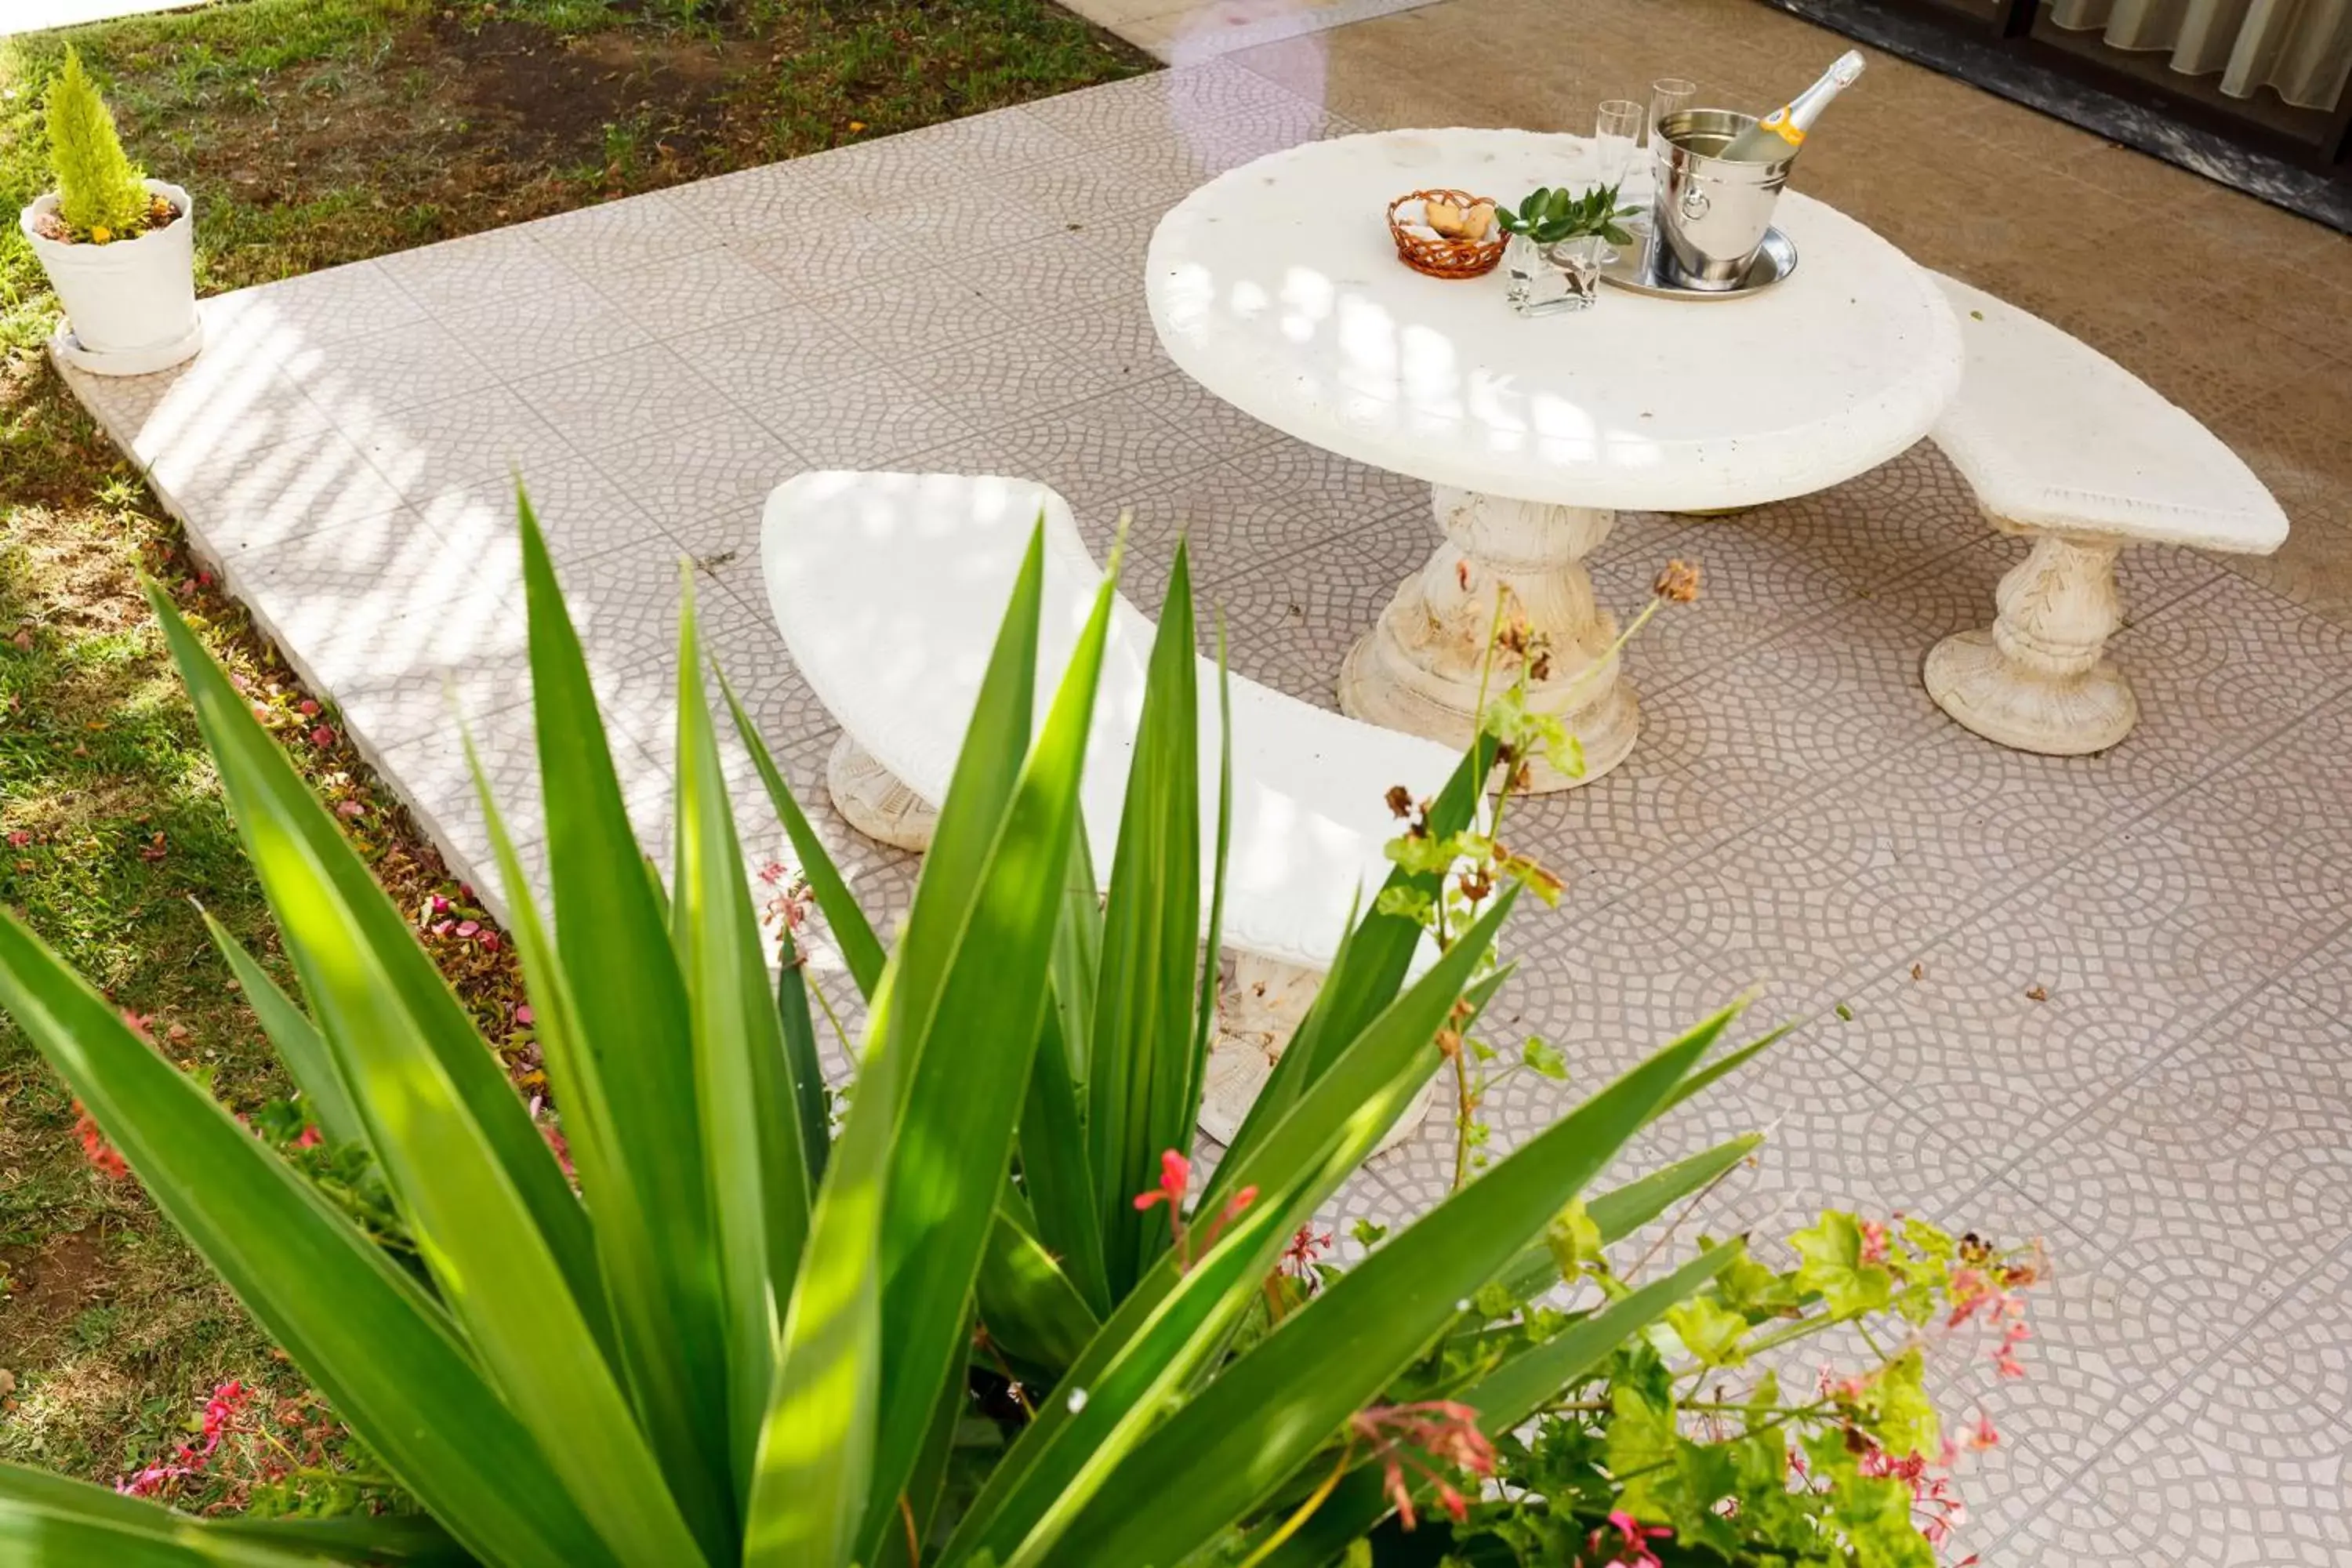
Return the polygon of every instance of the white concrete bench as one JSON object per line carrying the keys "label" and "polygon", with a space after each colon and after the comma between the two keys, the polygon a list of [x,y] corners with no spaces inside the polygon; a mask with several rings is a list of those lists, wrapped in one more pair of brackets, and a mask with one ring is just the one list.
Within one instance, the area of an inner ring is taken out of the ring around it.
{"label": "white concrete bench", "polygon": [[2137,700],[2104,646],[2121,620],[2113,564],[2122,545],[2160,543],[2240,553],[2270,553],[2286,538],[2288,521],[2265,487],[2218,437],[2125,369],[2051,324],[1965,284],[1939,276],[1961,328],[1968,358],[1961,391],[1932,432],[1996,528],[2033,538],[2032,552],[2001,580],[1993,626],[1945,637],[1927,656],[1924,678],[1930,695],[1953,718],[1976,733],[2015,749],[2063,756],[2097,752],[2117,743],[2137,722]]}
{"label": "white concrete bench", "polygon": [[[802,474],[772,493],[763,521],[763,569],[772,610],[798,669],[845,731],[828,761],[828,788],[843,816],[864,834],[914,850],[928,847],[933,808],[946,791],[1024,549],[1043,509],[1045,556],[1037,713],[1041,721],[1102,579],[1063,498],[1041,484],[1013,479],[862,472]],[[1382,847],[1398,829],[1382,796],[1399,784],[1419,799],[1434,795],[1457,767],[1457,754],[1435,742],[1347,719],[1236,676],[1232,679],[1233,808],[1223,942],[1238,954],[1235,983],[1224,994],[1201,1125],[1212,1137],[1229,1142],[1330,961],[1358,898],[1365,908],[1391,869]],[[1081,792],[1094,863],[1107,878],[1111,868],[1155,626],[1122,597],[1115,606]],[[1202,659],[1200,731],[1203,909],[1213,858],[1220,742],[1213,661]],[[1401,1120],[1391,1144],[1418,1126],[1419,1109]]]}

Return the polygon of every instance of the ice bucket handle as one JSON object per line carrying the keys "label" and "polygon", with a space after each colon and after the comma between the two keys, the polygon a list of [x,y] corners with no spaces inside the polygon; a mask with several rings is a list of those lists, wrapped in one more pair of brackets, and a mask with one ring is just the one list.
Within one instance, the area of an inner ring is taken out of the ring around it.
{"label": "ice bucket handle", "polygon": [[1687,218],[1695,220],[1703,217],[1709,209],[1710,202],[1705,189],[1695,184],[1686,185],[1680,198],[1681,212]]}

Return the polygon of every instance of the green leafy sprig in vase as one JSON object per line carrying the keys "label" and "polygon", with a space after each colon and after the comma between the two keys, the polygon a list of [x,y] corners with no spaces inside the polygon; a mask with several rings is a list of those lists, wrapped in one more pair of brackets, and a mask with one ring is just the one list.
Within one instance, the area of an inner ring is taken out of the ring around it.
{"label": "green leafy sprig in vase", "polygon": [[1619,221],[1638,215],[1638,206],[1620,204],[1620,185],[1595,185],[1576,196],[1566,187],[1539,187],[1524,198],[1517,209],[1500,208],[1496,215],[1498,225],[1508,233],[1524,236],[1546,247],[1574,238],[1595,236],[1612,245],[1633,245],[1634,237]]}

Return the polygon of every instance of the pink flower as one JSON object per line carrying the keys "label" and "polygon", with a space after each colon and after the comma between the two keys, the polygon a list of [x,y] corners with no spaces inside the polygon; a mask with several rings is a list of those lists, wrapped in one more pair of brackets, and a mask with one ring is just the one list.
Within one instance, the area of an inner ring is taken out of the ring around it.
{"label": "pink flower", "polygon": [[1960,1447],[1970,1452],[1981,1452],[1994,1447],[2000,1440],[1998,1432],[1988,1415],[1980,1412],[1978,1422],[1975,1426],[1963,1434],[1960,1439]]}
{"label": "pink flower", "polygon": [[306,699],[298,705],[298,710],[302,716],[309,717],[317,715],[320,710],[318,701]]}
{"label": "pink flower", "polygon": [[364,816],[366,807],[360,802],[347,800],[337,804],[334,809],[336,815],[346,819],[352,819]]}
{"label": "pink flower", "polygon": [[[1586,1550],[1594,1555],[1595,1563],[1619,1563],[1633,1568],[1662,1568],[1650,1542],[1672,1538],[1673,1532],[1670,1528],[1643,1526],[1634,1517],[1620,1509],[1610,1513],[1607,1525],[1590,1533]],[[1605,1540],[1612,1529],[1619,1538],[1612,1542]],[[1611,1554],[1604,1557],[1600,1554],[1605,1550]]]}
{"label": "pink flower", "polygon": [[431,897],[428,907],[430,913],[436,915],[447,913],[451,907],[450,902],[446,897],[437,894]]}
{"label": "pink flower", "polygon": [[301,1133],[294,1142],[293,1146],[298,1149],[306,1149],[317,1146],[324,1141],[316,1125],[306,1125]]}
{"label": "pink flower", "polygon": [[1328,1252],[1335,1244],[1335,1234],[1328,1229],[1317,1233],[1311,1224],[1301,1226],[1286,1247],[1283,1261],[1284,1269],[1301,1280],[1312,1280],[1314,1261],[1319,1255]]}
{"label": "pink flower", "polygon": [[313,745],[321,748],[331,746],[336,739],[335,732],[331,727],[321,725],[313,729],[310,733],[309,738]]}
{"label": "pink flower", "polygon": [[1865,1218],[1860,1222],[1862,1243],[1859,1260],[1862,1265],[1867,1266],[1885,1262],[1888,1250],[1888,1233],[1885,1225]]}
{"label": "pink flower", "polygon": [[485,931],[480,934],[479,942],[484,950],[493,952],[498,951],[501,944],[501,939],[496,931]]}
{"label": "pink flower", "polygon": [[455,928],[454,934],[460,939],[470,939],[481,931],[480,923],[469,919],[457,923]]}
{"label": "pink flower", "polygon": [[519,1026],[528,1027],[535,1022],[535,1015],[529,1004],[516,1005],[513,1012],[514,1022]]}
{"label": "pink flower", "polygon": [[31,842],[32,836],[30,832],[23,830],[15,830],[7,834],[7,842],[11,847],[23,847]]}

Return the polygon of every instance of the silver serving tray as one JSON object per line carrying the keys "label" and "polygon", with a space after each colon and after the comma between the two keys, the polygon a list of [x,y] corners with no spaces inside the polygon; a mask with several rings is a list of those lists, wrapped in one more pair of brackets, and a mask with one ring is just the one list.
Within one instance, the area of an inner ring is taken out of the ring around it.
{"label": "silver serving tray", "polygon": [[1641,245],[1618,250],[1617,259],[1601,267],[1601,278],[1608,283],[1634,293],[1679,301],[1725,301],[1752,297],[1788,278],[1797,268],[1799,257],[1792,240],[1776,226],[1769,229],[1746,280],[1737,289],[1716,290],[1692,289],[1663,278],[1658,271],[1659,246],[1654,236],[1645,236]]}

